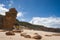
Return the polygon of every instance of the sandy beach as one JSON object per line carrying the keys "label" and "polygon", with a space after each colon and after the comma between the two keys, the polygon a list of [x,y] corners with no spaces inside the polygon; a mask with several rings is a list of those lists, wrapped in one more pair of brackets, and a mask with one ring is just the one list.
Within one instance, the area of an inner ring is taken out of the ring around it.
{"label": "sandy beach", "polygon": [[[44,31],[40,31],[28,30],[24,30],[23,32],[28,34],[32,36],[30,37],[32,37],[34,33],[37,33],[42,36],[42,39],[40,40],[60,40],[60,36],[56,36],[52,35],[53,34],[60,34],[58,33],[48,32]],[[7,36],[5,33],[7,32],[0,32],[0,40],[35,40],[37,39],[29,38],[25,38],[22,36],[20,36],[20,33],[15,33],[15,35],[11,36]],[[51,35],[53,36],[45,36],[47,35]]]}

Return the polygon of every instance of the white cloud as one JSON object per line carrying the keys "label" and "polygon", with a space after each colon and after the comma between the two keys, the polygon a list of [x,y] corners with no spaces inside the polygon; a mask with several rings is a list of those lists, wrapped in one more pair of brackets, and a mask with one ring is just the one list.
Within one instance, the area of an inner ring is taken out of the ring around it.
{"label": "white cloud", "polygon": [[18,12],[17,17],[23,17],[23,13],[22,12]]}
{"label": "white cloud", "polygon": [[1,15],[5,15],[5,11],[6,13],[8,11],[7,7],[6,9],[4,4],[0,4],[0,13]]}
{"label": "white cloud", "polygon": [[33,17],[31,21],[30,22],[30,23],[38,25],[43,25],[47,27],[58,28],[60,28],[60,18],[54,17],[49,17],[45,18],[41,17]]}
{"label": "white cloud", "polygon": [[25,21],[24,15],[23,12],[18,12],[17,17],[18,20],[21,21]]}

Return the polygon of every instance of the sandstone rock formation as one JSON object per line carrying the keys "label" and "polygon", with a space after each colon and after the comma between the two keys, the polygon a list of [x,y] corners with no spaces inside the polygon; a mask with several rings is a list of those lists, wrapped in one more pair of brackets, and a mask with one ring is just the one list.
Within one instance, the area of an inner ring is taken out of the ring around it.
{"label": "sandstone rock formation", "polygon": [[16,20],[17,12],[15,8],[11,8],[11,10],[10,8],[8,12],[6,12],[6,15],[2,17],[0,17],[0,28],[8,29],[12,29],[14,25],[16,22]]}

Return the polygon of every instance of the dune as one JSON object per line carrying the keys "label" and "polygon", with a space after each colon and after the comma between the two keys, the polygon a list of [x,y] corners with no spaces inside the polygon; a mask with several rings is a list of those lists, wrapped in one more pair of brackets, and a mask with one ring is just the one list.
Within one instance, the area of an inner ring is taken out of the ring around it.
{"label": "dune", "polygon": [[[60,40],[60,36],[55,36],[52,34],[60,34],[60,33],[49,32],[43,31],[30,30],[28,30],[24,29],[23,33],[26,33],[32,37],[34,36],[34,33],[38,33],[41,37],[42,35],[42,39],[40,40]],[[35,40],[37,39],[30,38],[26,38],[20,35],[22,33],[15,33],[15,35],[13,36],[7,36],[5,33],[7,32],[0,32],[0,40]],[[49,35],[50,35],[50,36],[49,37]]]}

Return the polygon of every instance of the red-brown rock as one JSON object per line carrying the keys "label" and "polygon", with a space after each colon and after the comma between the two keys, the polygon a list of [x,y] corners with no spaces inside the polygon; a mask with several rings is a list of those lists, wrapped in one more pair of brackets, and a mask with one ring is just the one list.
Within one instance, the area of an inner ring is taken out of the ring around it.
{"label": "red-brown rock", "polygon": [[15,35],[15,33],[11,31],[9,31],[5,33],[7,34],[5,35]]}
{"label": "red-brown rock", "polygon": [[21,33],[20,35],[26,38],[31,38],[31,36],[25,33]]}
{"label": "red-brown rock", "polygon": [[25,38],[31,38],[31,36],[29,35],[24,35]]}
{"label": "red-brown rock", "polygon": [[19,35],[24,36],[26,35],[26,33],[22,33]]}
{"label": "red-brown rock", "polygon": [[38,35],[40,34],[35,33],[33,37],[35,39],[42,39],[42,36]]}

